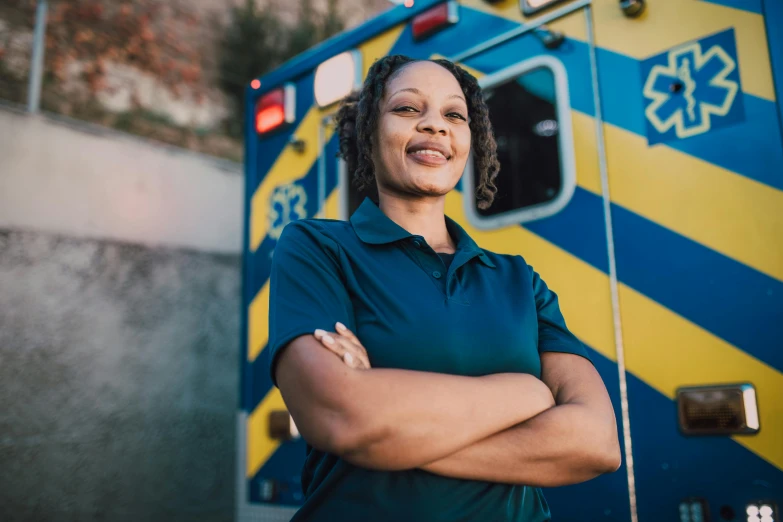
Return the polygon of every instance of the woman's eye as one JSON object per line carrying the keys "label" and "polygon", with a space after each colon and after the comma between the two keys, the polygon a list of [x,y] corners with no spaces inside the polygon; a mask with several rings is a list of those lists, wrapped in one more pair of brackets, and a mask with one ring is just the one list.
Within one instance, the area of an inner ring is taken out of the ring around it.
{"label": "woman's eye", "polygon": [[393,112],[414,112],[417,110],[416,109],[410,106],[402,106],[394,109],[393,108]]}
{"label": "woman's eye", "polygon": [[466,121],[466,119],[462,114],[454,112],[450,113],[447,116],[454,118],[460,119],[461,120]]}

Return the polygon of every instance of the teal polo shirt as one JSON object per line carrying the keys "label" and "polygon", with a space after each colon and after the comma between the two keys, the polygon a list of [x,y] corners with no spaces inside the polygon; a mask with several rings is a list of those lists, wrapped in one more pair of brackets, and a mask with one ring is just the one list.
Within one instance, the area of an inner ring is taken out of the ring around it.
{"label": "teal polo shirt", "polygon": [[[273,255],[270,289],[269,352],[273,379],[275,362],[282,349],[291,341],[318,328],[333,332],[335,322],[341,321],[356,334],[366,348],[373,368],[395,368],[469,376],[478,376],[506,372],[526,373],[541,377],[541,351],[569,352],[588,358],[584,345],[567,329],[555,295],[520,256],[497,254],[481,249],[457,223],[446,216],[446,226],[458,249],[448,264],[419,236],[409,233],[386,216],[373,202],[367,198],[348,221],[311,219],[295,221],[285,227]],[[308,446],[302,478],[305,502],[292,521],[386,522],[487,521],[536,522],[550,520],[549,508],[539,488],[442,477],[422,470],[388,471],[368,470]]]}

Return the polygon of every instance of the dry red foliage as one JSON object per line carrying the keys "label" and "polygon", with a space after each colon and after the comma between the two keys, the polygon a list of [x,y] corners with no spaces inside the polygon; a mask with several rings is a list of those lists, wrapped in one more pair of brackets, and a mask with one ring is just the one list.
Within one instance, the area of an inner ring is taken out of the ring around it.
{"label": "dry red foliage", "polygon": [[205,54],[202,21],[197,13],[188,10],[185,3],[157,0],[58,0],[51,2],[46,38],[46,53],[49,72],[60,81],[65,80],[65,68],[69,62],[76,60],[82,63],[84,79],[93,93],[102,88],[107,61],[129,65],[154,75],[173,91],[184,85],[197,88],[202,80]]}

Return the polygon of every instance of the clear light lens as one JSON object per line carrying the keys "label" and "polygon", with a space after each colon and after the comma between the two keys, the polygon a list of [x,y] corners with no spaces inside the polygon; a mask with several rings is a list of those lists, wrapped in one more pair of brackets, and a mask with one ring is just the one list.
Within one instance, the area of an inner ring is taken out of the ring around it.
{"label": "clear light lens", "polygon": [[314,87],[316,101],[320,107],[326,107],[350,94],[358,85],[361,79],[360,66],[361,68],[359,51],[347,51],[331,58],[322,63],[317,69],[315,74]]}
{"label": "clear light lens", "polygon": [[767,505],[762,505],[760,508],[759,512],[762,517],[771,517],[773,513],[771,506]]}
{"label": "clear light lens", "polygon": [[750,516],[757,516],[759,513],[759,508],[755,505],[751,505],[753,504],[747,506],[746,511],[747,515]]}
{"label": "clear light lens", "polygon": [[772,516],[762,516],[760,520],[760,522],[774,522]]}
{"label": "clear light lens", "polygon": [[757,515],[749,515],[747,519],[748,522],[761,522],[761,520],[759,516]]}

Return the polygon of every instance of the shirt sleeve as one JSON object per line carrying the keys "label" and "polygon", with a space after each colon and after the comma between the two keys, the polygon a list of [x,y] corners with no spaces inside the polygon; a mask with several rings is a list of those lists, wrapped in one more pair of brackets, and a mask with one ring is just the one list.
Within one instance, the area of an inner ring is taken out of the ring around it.
{"label": "shirt sleeve", "polygon": [[354,329],[352,305],[344,284],[339,262],[340,248],[335,241],[327,236],[314,225],[295,221],[287,225],[283,231],[274,251],[270,276],[269,331],[268,352],[272,382],[276,385],[275,366],[283,349],[293,340],[301,335],[312,334],[318,328],[334,332],[336,322],[340,321],[350,329]]}
{"label": "shirt sleeve", "polygon": [[529,267],[531,273],[533,289],[537,311],[539,340],[538,345],[539,353],[552,352],[570,353],[584,357],[592,362],[583,343],[568,329],[559,306],[558,296],[553,292],[533,269]]}

